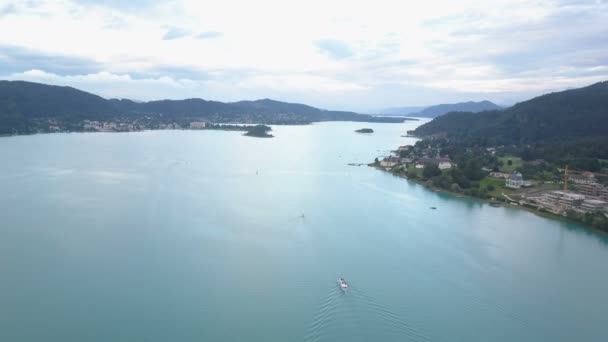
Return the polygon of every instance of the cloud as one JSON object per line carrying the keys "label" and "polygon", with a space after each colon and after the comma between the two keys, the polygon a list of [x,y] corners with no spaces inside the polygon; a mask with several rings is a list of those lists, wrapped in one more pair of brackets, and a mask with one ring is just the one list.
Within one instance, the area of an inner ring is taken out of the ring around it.
{"label": "cloud", "polygon": [[338,40],[328,39],[322,39],[324,40],[319,40],[315,42],[316,47],[323,53],[333,58],[337,59],[341,59],[350,57],[354,55],[354,52],[349,45],[345,43]]}
{"label": "cloud", "polygon": [[93,60],[87,58],[44,53],[31,49],[16,46],[4,45],[0,45],[0,74],[5,73],[11,73],[24,71],[34,69],[40,69],[61,75],[88,73],[95,72],[102,70],[101,64]]}
{"label": "cloud", "polygon": [[44,0],[5,2],[0,1],[0,77],[25,77],[71,85],[112,97],[132,97],[136,99],[202,97],[220,100],[267,97],[307,103],[321,107],[352,109],[488,99],[499,102],[522,100],[551,89],[584,85],[608,77],[608,2],[575,0],[495,0],[484,2],[472,0],[430,0],[405,8],[403,2],[384,0],[365,2],[311,0],[302,4],[277,0],[227,0],[220,3],[207,0],[138,0],[126,2],[115,0]]}
{"label": "cloud", "polygon": [[220,38],[223,34],[221,32],[213,31],[205,31],[207,32],[203,32],[195,36],[196,39],[202,39],[200,40],[206,39]]}
{"label": "cloud", "polygon": [[162,38],[164,40],[172,40],[182,38],[189,35],[189,31],[181,28],[175,27],[170,27],[164,34]]}
{"label": "cloud", "polygon": [[11,3],[8,4],[0,7],[0,17],[6,15],[17,13],[17,9],[15,5]]}
{"label": "cloud", "polygon": [[77,0],[74,2],[84,5],[94,5],[131,11],[134,10],[140,10],[144,8],[150,7],[157,4],[159,2],[156,0],[131,0],[127,1],[121,0]]}

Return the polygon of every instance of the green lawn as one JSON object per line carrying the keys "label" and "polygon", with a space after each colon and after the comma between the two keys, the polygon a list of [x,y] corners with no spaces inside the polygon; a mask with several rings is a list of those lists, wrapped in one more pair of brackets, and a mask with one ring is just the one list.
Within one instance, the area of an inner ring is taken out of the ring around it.
{"label": "green lawn", "polygon": [[[523,165],[523,162],[521,158],[512,156],[507,156],[503,157],[499,157],[498,159],[503,162],[503,164],[500,168],[501,173],[502,172],[512,172],[516,170],[518,168]],[[508,160],[512,160],[512,165],[508,165]]]}
{"label": "green lawn", "polygon": [[413,164],[410,164],[407,170],[409,172],[416,172],[416,175],[421,178],[423,169],[418,169],[414,167],[416,166],[412,163]]}
{"label": "green lawn", "polygon": [[513,194],[515,191],[505,186],[505,179],[499,179],[491,177],[485,177],[479,181],[480,188],[486,188],[490,184],[494,186],[494,190],[488,193],[492,197],[498,198],[502,197],[502,193],[509,195]]}

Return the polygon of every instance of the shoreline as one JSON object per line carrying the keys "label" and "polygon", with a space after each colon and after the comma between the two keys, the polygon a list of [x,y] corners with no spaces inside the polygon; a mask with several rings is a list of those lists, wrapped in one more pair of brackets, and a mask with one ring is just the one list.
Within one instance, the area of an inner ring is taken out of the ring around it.
{"label": "shoreline", "polygon": [[550,219],[563,222],[576,224],[584,228],[589,231],[602,234],[604,236],[608,237],[608,232],[593,227],[582,222],[546,211],[540,211],[520,204],[514,205],[505,200],[495,198],[491,199],[480,198],[451,191],[426,184],[424,181],[416,179],[411,179],[406,176],[401,174],[397,174],[377,165],[371,162],[368,166],[390,174],[395,177],[417,184],[433,192],[439,192],[447,194],[457,198],[463,199],[476,200],[488,204],[499,203],[502,207],[514,209],[522,209],[528,212],[544,218]]}
{"label": "shoreline", "polygon": [[[130,133],[151,131],[178,130],[196,131],[211,130],[238,131],[246,131],[245,129],[241,130],[240,129],[220,128],[191,128],[187,127],[175,128],[151,128],[127,130],[106,131],[82,130],[75,130],[69,131],[65,130],[51,131],[43,131],[31,132],[13,133],[9,134],[5,133],[0,133],[0,138],[23,136],[27,136],[39,134],[54,134],[61,133],[59,134],[80,133]],[[342,122],[384,124],[397,124],[409,121],[418,121],[418,119],[403,119],[405,121],[401,122],[363,121],[343,120],[328,120],[304,122],[282,123],[210,123],[214,125],[227,125],[247,127],[251,127],[259,125],[276,126],[307,126],[327,122]]]}

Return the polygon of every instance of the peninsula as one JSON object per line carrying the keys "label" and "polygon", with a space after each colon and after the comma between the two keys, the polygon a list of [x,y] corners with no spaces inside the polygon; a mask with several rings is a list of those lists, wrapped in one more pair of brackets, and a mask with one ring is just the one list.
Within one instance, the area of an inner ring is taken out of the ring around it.
{"label": "peninsula", "polygon": [[354,131],[357,133],[362,133],[369,134],[374,133],[373,129],[369,128],[362,128]]}

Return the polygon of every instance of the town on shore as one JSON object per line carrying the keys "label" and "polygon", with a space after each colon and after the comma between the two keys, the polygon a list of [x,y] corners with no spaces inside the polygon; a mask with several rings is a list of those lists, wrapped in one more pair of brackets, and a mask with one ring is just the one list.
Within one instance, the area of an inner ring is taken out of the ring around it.
{"label": "town on shore", "polygon": [[146,120],[146,118],[130,120],[126,119],[118,120],[99,121],[95,120],[84,120],[80,122],[67,123],[51,119],[48,119],[44,124],[40,124],[38,130],[34,133],[58,133],[81,132],[135,132],[147,130],[217,130],[240,131],[244,132],[244,135],[256,137],[274,137],[269,133],[272,129],[270,126],[258,124],[220,124],[203,121],[192,121],[188,120],[174,121],[170,121]]}
{"label": "town on shore", "polygon": [[572,220],[608,232],[608,175],[606,171],[608,161],[599,161],[590,165],[578,165],[578,167],[587,167],[595,171],[579,170],[563,165],[557,165],[542,159],[525,160],[510,153],[511,147],[501,146],[478,148],[461,148],[452,146],[441,140],[422,140],[413,145],[400,146],[389,155],[378,158],[371,165],[435,189],[444,190],[462,196],[469,196],[488,200],[497,207],[501,203],[523,207],[533,211]]}

